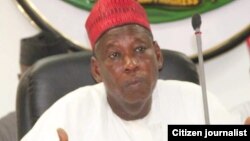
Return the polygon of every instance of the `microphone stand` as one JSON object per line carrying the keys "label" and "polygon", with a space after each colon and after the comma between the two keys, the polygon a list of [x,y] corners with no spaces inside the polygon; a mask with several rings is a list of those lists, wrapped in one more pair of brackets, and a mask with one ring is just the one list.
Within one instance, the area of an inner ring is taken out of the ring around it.
{"label": "microphone stand", "polygon": [[205,123],[208,124],[210,124],[209,117],[208,105],[207,94],[205,80],[204,66],[203,59],[202,50],[202,46],[201,33],[198,27],[195,31],[197,47],[198,51],[199,68],[199,72],[200,76],[199,74],[200,78],[199,76],[200,83],[202,87],[203,100],[204,110]]}
{"label": "microphone stand", "polygon": [[209,113],[208,104],[207,95],[205,79],[204,66],[203,59],[202,48],[201,31],[200,32],[201,19],[199,14],[197,14],[192,17],[192,23],[194,30],[195,28],[195,33],[197,46],[198,52],[199,68],[199,78],[202,90],[203,98],[204,113],[205,121],[206,124],[210,124]]}

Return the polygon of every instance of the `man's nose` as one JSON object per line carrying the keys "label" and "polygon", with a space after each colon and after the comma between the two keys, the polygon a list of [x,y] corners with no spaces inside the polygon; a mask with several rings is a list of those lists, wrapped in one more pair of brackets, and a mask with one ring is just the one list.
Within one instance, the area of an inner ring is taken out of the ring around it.
{"label": "man's nose", "polygon": [[133,72],[137,70],[138,68],[138,60],[137,59],[133,57],[128,56],[126,57],[125,58],[125,62],[124,66],[125,72]]}

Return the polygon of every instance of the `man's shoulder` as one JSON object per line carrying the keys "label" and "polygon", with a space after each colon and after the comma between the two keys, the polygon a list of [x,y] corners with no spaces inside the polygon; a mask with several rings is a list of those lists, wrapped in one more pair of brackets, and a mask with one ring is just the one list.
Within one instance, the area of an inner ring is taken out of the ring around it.
{"label": "man's shoulder", "polygon": [[[48,108],[43,116],[47,119],[57,120],[56,117],[65,117],[65,116],[73,118],[83,115],[85,115],[82,117],[85,117],[91,109],[97,109],[101,107],[105,101],[105,92],[104,87],[102,83],[81,87],[65,95],[56,101],[52,106]],[[95,104],[97,103],[103,103],[101,104]],[[70,112],[72,114],[67,114]]]}
{"label": "man's shoulder", "polygon": [[187,81],[173,80],[165,80],[159,79],[157,82],[158,87],[159,86],[163,86],[166,87],[164,86],[175,87],[187,89],[192,88],[201,88],[200,85],[197,84],[192,82]]}
{"label": "man's shoulder", "polygon": [[[162,112],[162,116],[166,121],[166,122],[170,124],[183,123],[203,123],[202,102],[202,96],[200,87],[196,84],[191,82],[182,81],[174,80],[158,80],[157,84],[157,88],[156,91],[159,98],[160,107],[164,107],[164,110],[160,111]],[[198,111],[194,114],[190,111]]]}
{"label": "man's shoulder", "polygon": [[160,93],[161,97],[167,97],[178,98],[182,97],[186,99],[199,98],[202,96],[202,91],[200,85],[198,85],[194,83],[186,81],[170,80],[158,80],[157,85],[157,91]]}
{"label": "man's shoulder", "polygon": [[105,97],[105,89],[103,83],[98,83],[98,84],[81,87],[65,95],[59,99],[53,104],[52,109],[67,109],[70,107],[75,107],[73,108],[82,107],[90,107],[86,105],[88,105],[95,104],[93,103],[104,101]]}
{"label": "man's shoulder", "polygon": [[84,87],[80,87],[70,92],[63,97],[62,96],[63,101],[65,99],[71,100],[72,99],[84,99],[94,97],[103,97],[105,94],[105,89],[103,83],[98,83],[98,84],[83,86]]}
{"label": "man's shoulder", "polygon": [[9,113],[0,119],[0,141],[7,141],[16,140],[17,136],[17,130],[16,126],[17,128],[16,121],[16,112],[13,112]]}
{"label": "man's shoulder", "polygon": [[76,95],[80,95],[78,94],[82,95],[85,94],[83,95],[87,95],[91,93],[92,94],[99,94],[97,95],[102,94],[104,94],[104,84],[102,83],[98,83],[93,85],[88,85],[80,87],[74,90],[67,94],[68,95],[74,95],[72,94]]}

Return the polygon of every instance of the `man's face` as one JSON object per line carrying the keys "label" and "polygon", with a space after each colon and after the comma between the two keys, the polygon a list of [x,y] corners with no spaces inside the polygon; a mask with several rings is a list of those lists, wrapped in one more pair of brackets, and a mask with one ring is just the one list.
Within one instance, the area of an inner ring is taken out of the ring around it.
{"label": "man's face", "polygon": [[103,35],[99,40],[96,46],[95,53],[95,57],[92,58],[92,73],[95,79],[99,82],[103,81],[106,88],[107,93],[109,97],[117,102],[121,101],[130,104],[136,104],[144,101],[149,99],[155,86],[158,76],[158,71],[162,65],[162,57],[161,52],[157,44],[155,43],[147,30],[137,25],[127,25],[116,28],[110,30]]}

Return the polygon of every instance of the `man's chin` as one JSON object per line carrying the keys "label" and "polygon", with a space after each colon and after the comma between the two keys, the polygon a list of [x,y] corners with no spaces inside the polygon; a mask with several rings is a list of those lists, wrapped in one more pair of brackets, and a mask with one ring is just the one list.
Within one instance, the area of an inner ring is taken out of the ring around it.
{"label": "man's chin", "polygon": [[135,93],[131,93],[127,94],[124,96],[124,101],[125,99],[126,103],[131,104],[136,104],[145,103],[145,100],[146,102],[149,98],[150,100],[151,94],[146,93],[148,94],[137,93],[139,92]]}

